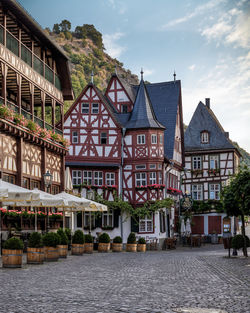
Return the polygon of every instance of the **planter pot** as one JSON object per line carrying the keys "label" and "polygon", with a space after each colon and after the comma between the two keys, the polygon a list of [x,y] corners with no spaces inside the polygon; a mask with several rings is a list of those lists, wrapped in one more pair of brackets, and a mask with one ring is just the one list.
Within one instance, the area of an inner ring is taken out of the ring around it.
{"label": "planter pot", "polygon": [[123,244],[121,243],[112,243],[112,251],[115,252],[122,252]]}
{"label": "planter pot", "polygon": [[110,243],[99,243],[98,246],[98,252],[108,252],[110,249]]}
{"label": "planter pot", "polygon": [[146,244],[137,244],[137,251],[140,252],[146,252]]}
{"label": "planter pot", "polygon": [[59,257],[59,253],[57,247],[46,247],[45,245],[44,249],[45,255],[44,260],[48,262],[58,261]]}
{"label": "planter pot", "polygon": [[214,244],[218,244],[218,235],[216,234],[212,234],[211,239],[211,243]]}
{"label": "planter pot", "polygon": [[72,255],[83,255],[84,249],[84,244],[72,244],[71,249]]}
{"label": "planter pot", "polygon": [[93,252],[93,245],[94,247],[93,243],[85,243],[84,246],[84,252],[90,254],[94,253]]}
{"label": "planter pot", "polygon": [[68,246],[66,245],[57,245],[57,247],[59,254],[59,258],[67,258],[68,248]]}
{"label": "planter pot", "polygon": [[22,260],[23,250],[17,250],[7,249],[3,249],[2,252],[2,266],[5,268],[21,268],[22,266]]}
{"label": "planter pot", "polygon": [[126,251],[129,252],[137,252],[137,244],[126,244]]}
{"label": "planter pot", "polygon": [[32,248],[28,247],[27,250],[27,264],[43,264],[44,258],[44,248]]}

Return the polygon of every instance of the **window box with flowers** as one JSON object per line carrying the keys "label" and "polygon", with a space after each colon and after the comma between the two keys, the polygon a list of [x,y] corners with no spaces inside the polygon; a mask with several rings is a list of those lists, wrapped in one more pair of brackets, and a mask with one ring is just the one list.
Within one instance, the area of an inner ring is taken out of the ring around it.
{"label": "window box with flowers", "polygon": [[145,190],[149,187],[146,185],[142,185],[140,186],[139,186],[134,187],[138,190]]}
{"label": "window box with flowers", "polygon": [[208,172],[208,174],[212,175],[216,175],[216,174],[220,173],[220,169],[209,169]]}
{"label": "window box with flowers", "polygon": [[191,173],[194,175],[198,175],[203,173],[203,170],[201,169],[194,169],[190,171],[192,172]]}
{"label": "window box with flowers", "polygon": [[175,195],[182,194],[182,191],[178,189],[170,187],[167,189],[168,194],[169,193]]}
{"label": "window box with flowers", "polygon": [[150,189],[164,189],[165,188],[165,184],[154,184],[146,186]]}

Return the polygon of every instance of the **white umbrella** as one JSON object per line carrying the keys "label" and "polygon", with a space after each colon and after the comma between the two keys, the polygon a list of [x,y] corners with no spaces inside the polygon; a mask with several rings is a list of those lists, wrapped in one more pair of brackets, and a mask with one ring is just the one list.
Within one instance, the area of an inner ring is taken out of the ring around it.
{"label": "white umbrella", "polygon": [[7,188],[8,193],[7,197],[5,197],[2,199],[0,200],[4,200],[6,202],[14,202],[25,201],[38,200],[40,197],[39,193],[36,191],[32,191],[10,183],[3,181],[0,178],[0,191],[1,189],[4,194],[4,192]]}
{"label": "white umbrella", "polygon": [[184,220],[183,218],[181,221],[181,234],[184,234],[186,229],[185,227]]}
{"label": "white umbrella", "polygon": [[108,209],[109,208],[105,205],[91,200],[89,206],[91,208],[91,212],[92,210],[95,211],[107,211]]}
{"label": "white umbrella", "polygon": [[90,200],[88,200],[84,198],[80,198],[76,196],[69,194],[65,192],[62,192],[54,196],[59,197],[64,200],[67,201],[67,205],[65,205],[65,207],[70,208],[77,208],[77,210],[85,209],[89,208]]}
{"label": "white umbrella", "polygon": [[190,219],[188,218],[186,222],[186,232],[187,234],[191,234],[191,228]]}
{"label": "white umbrella", "polygon": [[73,186],[71,176],[69,167],[67,167],[65,171],[65,190],[71,191],[73,190]]}

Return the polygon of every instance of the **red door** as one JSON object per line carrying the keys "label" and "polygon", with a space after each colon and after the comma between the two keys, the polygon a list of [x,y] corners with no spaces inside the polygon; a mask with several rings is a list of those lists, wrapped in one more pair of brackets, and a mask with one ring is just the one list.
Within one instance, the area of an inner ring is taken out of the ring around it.
{"label": "red door", "polygon": [[211,234],[215,233],[217,234],[221,234],[221,216],[208,216],[208,233]]}

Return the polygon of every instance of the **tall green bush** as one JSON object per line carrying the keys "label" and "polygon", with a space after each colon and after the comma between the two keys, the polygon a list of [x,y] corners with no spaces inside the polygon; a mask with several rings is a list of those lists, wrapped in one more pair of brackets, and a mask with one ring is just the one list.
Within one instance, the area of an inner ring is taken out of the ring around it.
{"label": "tall green bush", "polygon": [[110,243],[110,236],[106,233],[102,233],[99,237],[99,243]]}
{"label": "tall green bush", "polygon": [[60,245],[61,241],[60,240],[60,236],[56,233],[51,233],[53,232],[49,233],[48,233],[44,235],[42,239],[43,241],[44,246],[51,247],[57,247],[55,246]]}
{"label": "tall green bush", "polygon": [[23,242],[23,241],[18,238],[14,237],[13,237],[9,239],[4,243],[3,249],[4,247],[4,249],[19,250],[23,250],[24,247]]}
{"label": "tall green bush", "polygon": [[39,248],[43,247],[42,235],[41,234],[37,232],[32,232],[30,236],[28,242],[28,247],[33,248]]}
{"label": "tall green bush", "polygon": [[59,228],[57,231],[57,233],[60,237],[60,244],[63,245],[68,245],[68,238],[65,232],[62,228]]}
{"label": "tall green bush", "polygon": [[130,244],[136,244],[136,238],[135,233],[131,232],[128,237],[127,239],[127,243]]}
{"label": "tall green bush", "polygon": [[84,235],[82,231],[80,230],[76,230],[72,238],[72,243],[75,244],[84,244]]}

